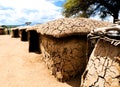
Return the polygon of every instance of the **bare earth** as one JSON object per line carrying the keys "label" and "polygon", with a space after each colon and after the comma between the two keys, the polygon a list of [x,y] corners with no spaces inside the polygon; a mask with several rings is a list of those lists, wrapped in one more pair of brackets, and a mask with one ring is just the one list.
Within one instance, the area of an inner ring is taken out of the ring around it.
{"label": "bare earth", "polygon": [[28,42],[24,42],[20,41],[20,38],[11,38],[11,36],[9,35],[0,35],[0,87],[79,87],[80,85],[80,80],[81,79],[77,78],[68,82],[66,82],[62,83],[56,80],[56,78],[50,74],[50,72],[47,68],[43,61],[41,60],[42,56],[43,55],[33,53],[29,53],[28,50]]}

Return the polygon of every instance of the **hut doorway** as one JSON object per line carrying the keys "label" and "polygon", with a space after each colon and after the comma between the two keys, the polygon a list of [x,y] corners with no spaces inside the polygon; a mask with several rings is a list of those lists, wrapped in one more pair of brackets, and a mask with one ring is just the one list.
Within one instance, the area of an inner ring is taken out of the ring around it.
{"label": "hut doorway", "polygon": [[28,41],[28,34],[26,30],[27,29],[23,29],[19,31],[21,31],[21,41]]}
{"label": "hut doorway", "polygon": [[13,29],[12,32],[12,37],[14,38],[18,38],[19,36],[19,30],[17,29]]}
{"label": "hut doorway", "polygon": [[38,34],[36,30],[30,30],[28,31],[29,37],[29,52],[41,53],[40,47],[39,42],[40,44],[40,37],[39,39],[40,35],[41,34]]}

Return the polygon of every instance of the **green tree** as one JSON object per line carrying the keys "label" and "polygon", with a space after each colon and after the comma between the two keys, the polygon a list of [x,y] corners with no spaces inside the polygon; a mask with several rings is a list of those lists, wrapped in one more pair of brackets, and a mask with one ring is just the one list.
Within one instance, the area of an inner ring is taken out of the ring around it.
{"label": "green tree", "polygon": [[64,5],[63,8],[63,15],[66,17],[72,17],[70,16],[76,17],[80,17],[78,16],[83,17],[87,17],[87,18],[91,16],[93,16],[97,14],[101,17],[100,18],[104,19],[105,18],[108,16],[112,16],[113,17],[113,21],[114,23],[116,19],[118,19],[120,8],[120,0],[67,0]]}
{"label": "green tree", "polygon": [[25,22],[26,25],[29,25],[33,22]]}
{"label": "green tree", "polygon": [[9,27],[7,25],[3,25],[0,27],[7,28]]}

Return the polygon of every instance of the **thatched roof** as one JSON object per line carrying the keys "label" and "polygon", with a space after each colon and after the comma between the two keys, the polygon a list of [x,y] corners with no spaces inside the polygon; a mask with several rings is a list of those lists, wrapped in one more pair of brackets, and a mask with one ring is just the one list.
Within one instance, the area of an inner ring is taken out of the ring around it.
{"label": "thatched roof", "polygon": [[36,30],[37,32],[38,26],[36,25],[32,26],[28,26],[27,28],[27,31],[34,30]]}
{"label": "thatched roof", "polygon": [[116,26],[107,27],[99,28],[95,29],[90,32],[90,34],[88,34],[88,38],[93,39],[97,38],[106,40],[107,41],[112,42],[110,43],[116,46],[120,44],[120,25],[116,25]]}
{"label": "thatched roof", "polygon": [[20,29],[18,30],[22,30],[27,29],[27,26],[21,26],[16,28]]}
{"label": "thatched roof", "polygon": [[11,28],[11,30],[18,30],[20,28],[17,27],[15,28]]}
{"label": "thatched roof", "polygon": [[58,19],[53,21],[48,22],[44,24],[39,25],[38,28],[39,28],[38,31],[39,32],[43,35],[49,35],[53,36],[57,38],[67,36],[76,34],[85,35],[87,34],[92,30],[99,27],[107,26],[113,24],[111,23],[100,21],[94,20],[86,18],[60,18],[62,19]]}

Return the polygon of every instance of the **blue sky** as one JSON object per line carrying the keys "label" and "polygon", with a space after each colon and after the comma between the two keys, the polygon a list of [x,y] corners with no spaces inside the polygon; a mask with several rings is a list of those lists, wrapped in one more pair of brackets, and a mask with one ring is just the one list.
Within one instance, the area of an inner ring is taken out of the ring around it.
{"label": "blue sky", "polygon": [[67,0],[0,0],[0,25],[15,25],[24,24],[24,23],[29,21],[33,23],[42,23],[52,20],[59,18],[62,18],[63,17],[61,13],[62,9],[62,7],[63,3]]}

